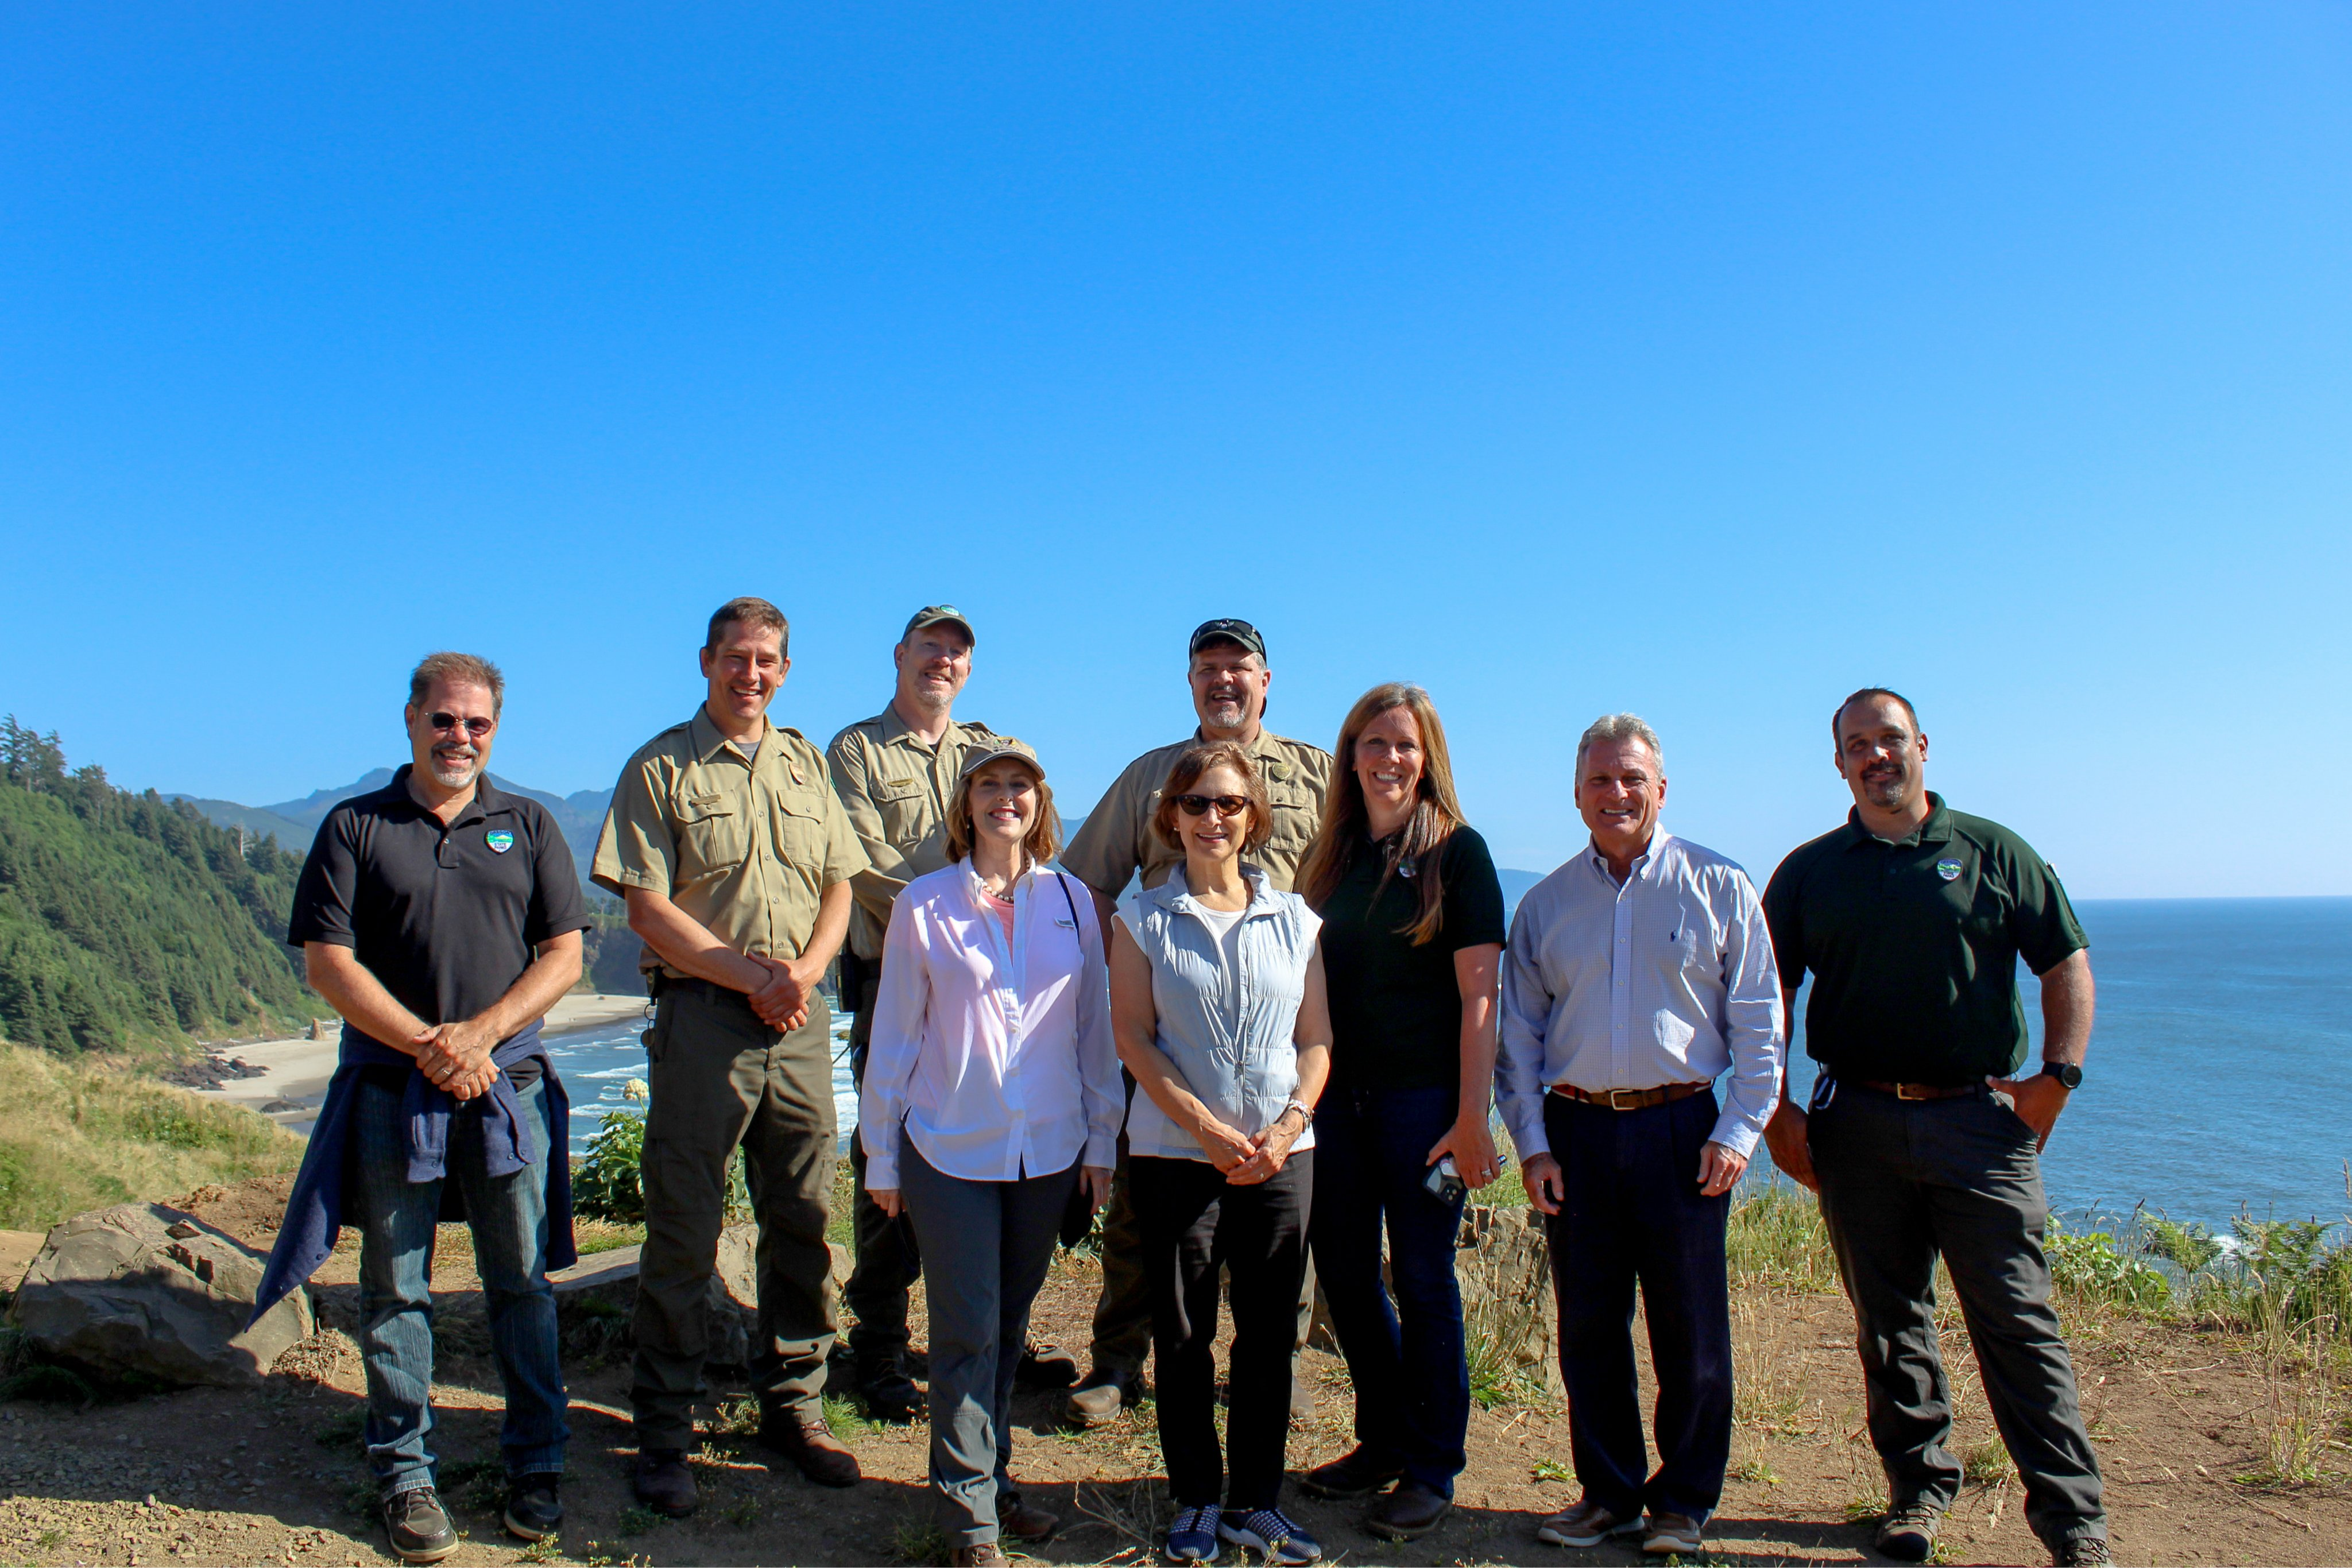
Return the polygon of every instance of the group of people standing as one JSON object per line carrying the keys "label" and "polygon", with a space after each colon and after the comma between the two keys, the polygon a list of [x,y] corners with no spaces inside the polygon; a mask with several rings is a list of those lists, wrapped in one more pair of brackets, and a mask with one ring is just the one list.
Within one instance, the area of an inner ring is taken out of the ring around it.
{"label": "group of people standing", "polygon": [[[1287,1430],[1312,1396],[1295,1366],[1318,1291],[1351,1376],[1357,1445],[1299,1479],[1312,1496],[1367,1500],[1366,1529],[1405,1541],[1440,1527],[1463,1469],[1471,1398],[1454,1261],[1466,1196],[1504,1171],[1490,1126],[1497,1110],[1549,1237],[1579,1504],[1542,1522],[1539,1541],[1696,1553],[1721,1494],[1734,1406],[1725,1239],[1731,1193],[1761,1140],[1784,1171],[1819,1192],[1856,1319],[1872,1434],[1891,1484],[1880,1549],[1924,1560],[1960,1479],[1933,1318],[1933,1262],[1948,1260],[2035,1529],[2061,1563],[2107,1562],[2098,1478],[2049,1296],[2037,1150],[2080,1076],[2092,1011],[2086,944],[2056,878],[2019,838],[1925,791],[1926,735],[1899,695],[1867,688],[1834,712],[1835,760],[1855,800],[1847,825],[1792,852],[1760,899],[1739,866],[1658,827],[1667,787],[1660,737],[1630,714],[1597,720],[1578,742],[1574,793],[1591,843],[1525,895],[1510,923],[1488,849],[1462,814],[1439,714],[1417,686],[1376,685],[1347,714],[1332,753],[1266,730],[1266,644],[1247,622],[1211,620],[1187,643],[1195,732],[1130,764],[1065,847],[1045,768],[1029,746],[954,715],[977,637],[951,605],[919,611],[897,643],[891,702],[822,751],[767,714],[790,666],[785,618],[764,600],[736,599],[712,615],[700,655],[706,701],[625,765],[591,869],[645,942],[653,1018],[633,1396],[639,1501],[673,1517],[694,1511],[693,1411],[711,1337],[705,1301],[738,1146],[759,1224],[759,1439],[822,1485],[861,1479],[819,1406],[835,1333],[824,1236],[835,1149],[824,973],[838,958],[860,1096],[850,1344],[859,1392],[877,1415],[930,1418],[929,1478],[959,1563],[991,1563],[1060,1525],[1013,1477],[1011,1408],[1016,1383],[1063,1386],[1070,1421],[1102,1423],[1152,1388],[1173,1511],[1162,1558],[1211,1563],[1230,1545],[1303,1564],[1322,1549],[1282,1507]],[[272,1260],[264,1308],[321,1261],[340,1222],[360,1224],[370,1446],[396,1552],[430,1563],[456,1546],[427,1452],[432,1221],[458,1199],[474,1226],[507,1400],[508,1530],[532,1540],[560,1524],[563,1396],[546,1270],[571,1260],[563,1098],[535,1020],[577,977],[584,913],[570,858],[543,810],[482,780],[502,688],[490,665],[444,653],[411,679],[412,767],[322,824],[290,922],[315,983],[347,1019],[344,1053]],[[1098,1226],[1104,1269],[1087,1366],[1029,1342],[1028,1315],[1057,1246]],[[1807,1112],[1789,1101],[1785,1040],[1809,972],[1808,1045],[1822,1069]],[[2045,1066],[2026,1079],[2018,956],[2044,978]],[[1630,1330],[1640,1287],[1659,1389],[1648,1464]],[[1222,1299],[1233,1316],[1222,1441],[1213,1349]],[[908,1345],[908,1292],[926,1287],[928,1357]]]}

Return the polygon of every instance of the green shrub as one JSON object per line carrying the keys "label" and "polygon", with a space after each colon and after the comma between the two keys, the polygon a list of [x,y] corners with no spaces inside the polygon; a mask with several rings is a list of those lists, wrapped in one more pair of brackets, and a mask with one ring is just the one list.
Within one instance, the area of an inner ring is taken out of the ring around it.
{"label": "green shrub", "polygon": [[2120,1243],[2110,1231],[2068,1232],[2054,1215],[2049,1219],[2045,1247],[2054,1286],[2079,1300],[2144,1309],[2160,1308],[2171,1301],[2172,1287],[2163,1271],[2146,1260],[2137,1249]]}
{"label": "green shrub", "polygon": [[646,1217],[642,1174],[644,1118],[628,1111],[607,1111],[599,1130],[587,1140],[587,1152],[572,1172],[572,1199],[575,1215],[621,1224],[642,1224]]}

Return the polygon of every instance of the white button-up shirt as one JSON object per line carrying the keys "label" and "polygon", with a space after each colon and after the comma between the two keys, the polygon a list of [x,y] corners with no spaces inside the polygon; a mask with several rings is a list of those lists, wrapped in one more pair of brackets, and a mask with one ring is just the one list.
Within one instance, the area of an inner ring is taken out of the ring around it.
{"label": "white button-up shirt", "polygon": [[1000,1181],[1054,1174],[1076,1164],[1112,1166],[1125,1099],[1110,1023],[1103,940],[1088,891],[1074,878],[1052,871],[1026,873],[1011,889],[1015,918],[1010,940],[967,862],[911,880],[895,900],[884,945],[879,990],[858,1108],[869,1188],[898,1187],[900,1136],[911,1138],[924,1158],[941,1173],[968,1180]]}
{"label": "white button-up shirt", "polygon": [[1776,1102],[1785,1059],[1774,955],[1758,894],[1739,865],[1704,848],[1659,831],[1621,887],[1598,851],[1589,847],[1525,894],[1516,912],[1502,963],[1496,1080],[1499,1110],[1522,1160],[1550,1150],[1542,1115],[1548,1088],[1562,1082],[1592,1092],[1713,1081],[1729,1070],[1731,1084],[1711,1138],[1743,1157],[1751,1154]]}

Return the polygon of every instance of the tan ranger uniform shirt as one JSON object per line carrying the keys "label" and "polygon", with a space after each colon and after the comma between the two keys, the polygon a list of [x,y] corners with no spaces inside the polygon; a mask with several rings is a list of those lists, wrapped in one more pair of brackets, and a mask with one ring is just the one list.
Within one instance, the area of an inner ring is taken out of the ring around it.
{"label": "tan ranger uniform shirt", "polygon": [[936,747],[910,728],[893,708],[845,727],[834,737],[827,753],[834,787],[869,862],[852,881],[856,904],[849,932],[850,949],[862,960],[879,961],[894,898],[908,881],[948,865],[943,819],[968,756],[1009,746],[1028,752],[1027,745],[975,722],[951,722]]}
{"label": "tan ranger uniform shirt", "polygon": [[[1157,888],[1185,857],[1160,837],[1151,825],[1163,785],[1177,757],[1202,738],[1197,729],[1193,737],[1148,752],[1132,762],[1110,787],[1061,858],[1063,866],[1106,897],[1118,898],[1131,874],[1139,872],[1144,888]],[[1261,775],[1272,805],[1273,836],[1258,851],[1245,852],[1244,862],[1263,869],[1273,890],[1289,891],[1318,828],[1333,760],[1328,751],[1261,729],[1257,738],[1244,747]]]}
{"label": "tan ranger uniform shirt", "polygon": [[[868,861],[833,789],[824,758],[800,732],[771,723],[753,759],[720,734],[701,708],[691,719],[662,732],[635,754],[622,770],[592,864],[592,881],[619,896],[633,887],[663,894],[726,945],[746,955],[788,961],[800,956],[814,929],[824,889],[856,877]],[[660,962],[648,946],[643,967],[651,969]],[[682,972],[661,966],[674,978]]]}

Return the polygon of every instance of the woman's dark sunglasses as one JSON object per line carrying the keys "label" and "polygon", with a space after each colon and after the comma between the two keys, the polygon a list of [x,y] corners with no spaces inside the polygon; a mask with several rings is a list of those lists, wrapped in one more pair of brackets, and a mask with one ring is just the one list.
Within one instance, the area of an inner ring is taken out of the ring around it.
{"label": "woman's dark sunglasses", "polygon": [[496,719],[482,717],[461,718],[446,711],[435,711],[425,715],[429,726],[435,732],[447,732],[462,727],[472,738],[478,739],[488,735],[496,726]]}
{"label": "woman's dark sunglasses", "polygon": [[1187,816],[1197,817],[1205,815],[1213,804],[1226,817],[1239,816],[1248,809],[1250,802],[1246,797],[1238,795],[1208,796],[1198,794],[1186,794],[1176,797],[1177,807]]}

